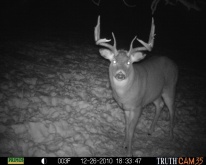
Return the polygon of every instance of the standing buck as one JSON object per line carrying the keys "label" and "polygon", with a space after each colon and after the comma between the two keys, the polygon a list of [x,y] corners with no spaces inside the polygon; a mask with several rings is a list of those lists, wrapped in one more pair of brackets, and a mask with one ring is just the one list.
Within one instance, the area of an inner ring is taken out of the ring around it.
{"label": "standing buck", "polygon": [[[142,112],[143,108],[148,104],[153,102],[156,108],[156,112],[155,117],[149,130],[149,135],[153,132],[162,108],[164,107],[164,101],[169,110],[170,116],[170,136],[173,137],[174,113],[175,109],[174,104],[175,92],[176,84],[178,76],[178,71],[176,66],[169,58],[165,57],[154,56],[140,63],[132,64],[141,60],[146,56],[142,51],[151,51],[153,47],[154,41],[154,35],[155,27],[153,17],[152,20],[151,30],[148,43],[147,43],[135,37],[131,42],[129,51],[121,50],[116,50],[116,42],[114,34],[112,33],[113,38],[114,42],[113,46],[107,43],[111,40],[109,40],[100,38],[100,15],[94,32],[96,45],[107,47],[99,50],[101,55],[105,58],[111,61],[109,68],[109,75],[114,99],[115,99],[120,107],[124,110],[126,123],[124,147],[127,148],[127,156],[132,156],[132,141],[134,132],[139,118]],[[136,38],[144,47],[139,47],[133,48],[133,43]]]}

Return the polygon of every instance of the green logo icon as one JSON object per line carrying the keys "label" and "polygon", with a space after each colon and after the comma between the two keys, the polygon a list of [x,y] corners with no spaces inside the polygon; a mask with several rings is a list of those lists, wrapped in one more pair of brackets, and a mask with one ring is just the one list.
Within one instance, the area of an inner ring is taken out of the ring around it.
{"label": "green logo icon", "polygon": [[8,157],[8,162],[7,160],[8,164],[24,164],[24,158],[22,157]]}

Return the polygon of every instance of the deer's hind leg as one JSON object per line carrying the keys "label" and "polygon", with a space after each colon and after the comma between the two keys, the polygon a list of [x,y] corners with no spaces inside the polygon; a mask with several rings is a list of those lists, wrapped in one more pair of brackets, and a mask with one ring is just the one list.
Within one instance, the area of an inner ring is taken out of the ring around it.
{"label": "deer's hind leg", "polygon": [[167,107],[168,107],[170,115],[170,137],[173,138],[173,134],[174,120],[175,107],[174,105],[175,91],[175,87],[171,88],[169,88],[163,92],[162,96]]}
{"label": "deer's hind leg", "polygon": [[163,109],[164,103],[162,97],[160,97],[153,102],[156,108],[156,111],[154,119],[149,130],[148,134],[151,135],[154,130],[156,124],[160,114],[162,107]]}

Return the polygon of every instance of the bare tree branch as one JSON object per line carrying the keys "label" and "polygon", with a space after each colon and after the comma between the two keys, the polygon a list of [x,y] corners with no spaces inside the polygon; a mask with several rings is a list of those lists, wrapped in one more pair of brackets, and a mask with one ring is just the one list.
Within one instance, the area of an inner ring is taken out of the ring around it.
{"label": "bare tree branch", "polygon": [[[168,5],[168,4],[173,6],[176,5],[172,2],[170,2],[170,0],[165,0],[165,4]],[[176,1],[177,3],[177,0]]]}
{"label": "bare tree branch", "polygon": [[[199,6],[196,4],[196,0],[194,0],[193,1],[193,3],[188,0],[176,0],[176,3],[172,2],[175,0],[164,0],[166,5],[174,5],[172,6],[176,5],[177,2],[181,3],[184,7],[185,6],[188,10],[193,9],[197,11],[200,11],[201,10]],[[157,8],[158,3],[159,5],[160,0],[153,0],[151,4],[151,8],[152,12],[153,15],[156,10]],[[136,5],[131,5],[126,2],[126,0],[122,0],[124,4],[128,7],[136,7]],[[93,3],[98,6],[100,5],[101,0],[92,0]],[[206,5],[204,4],[206,3],[201,0],[197,0],[200,3],[204,5]]]}
{"label": "bare tree branch", "polygon": [[93,3],[98,6],[100,5],[100,1],[102,0],[92,0]]}
{"label": "bare tree branch", "polygon": [[125,0],[123,0],[124,4],[128,7],[136,7],[136,5],[129,5],[128,2],[127,4]]}
{"label": "bare tree branch", "polygon": [[[126,0],[122,0],[124,4],[128,7],[136,7],[136,5],[131,5],[126,2]],[[98,6],[100,5],[101,0],[92,0],[93,3]]]}
{"label": "bare tree branch", "polygon": [[[188,0],[176,0],[176,3],[172,2],[172,0],[165,0],[165,4],[168,5],[168,4],[170,5],[174,5],[172,6],[176,5],[177,2],[181,3],[181,4],[187,8],[188,10],[193,9],[197,11],[200,11],[201,10],[197,4],[196,5],[196,0],[194,0],[194,1],[193,3]],[[156,10],[157,6],[160,1],[161,0],[153,0],[151,6],[152,13],[153,15]],[[202,1],[199,2],[202,3]]]}
{"label": "bare tree branch", "polygon": [[152,16],[156,10],[156,8],[158,4],[160,1],[161,0],[153,0],[152,4],[151,4]]}
{"label": "bare tree branch", "polygon": [[184,5],[184,6],[188,8],[188,10],[193,9],[199,11],[201,10],[197,5],[195,0],[194,3],[190,3],[189,1],[185,0],[177,0]]}

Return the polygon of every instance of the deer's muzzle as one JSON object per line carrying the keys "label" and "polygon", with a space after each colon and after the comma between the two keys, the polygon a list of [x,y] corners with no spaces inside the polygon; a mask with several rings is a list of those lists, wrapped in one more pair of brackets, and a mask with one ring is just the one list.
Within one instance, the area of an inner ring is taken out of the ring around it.
{"label": "deer's muzzle", "polygon": [[125,78],[126,80],[126,75],[121,71],[119,71],[115,76],[116,79],[120,81],[124,80]]}

